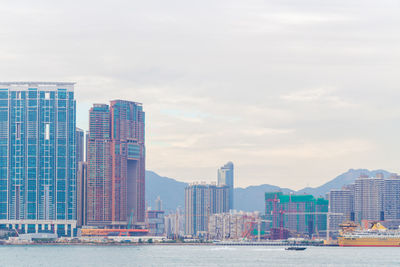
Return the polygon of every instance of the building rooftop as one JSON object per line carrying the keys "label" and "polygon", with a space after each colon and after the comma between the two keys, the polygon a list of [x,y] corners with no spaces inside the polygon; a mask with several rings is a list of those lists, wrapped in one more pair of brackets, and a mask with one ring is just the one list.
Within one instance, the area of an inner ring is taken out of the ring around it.
{"label": "building rooftop", "polygon": [[71,86],[77,84],[74,82],[43,82],[25,81],[20,81],[16,82],[0,82],[0,85],[14,86],[29,85],[29,86],[34,85],[38,86],[43,85],[47,86],[51,85],[55,85],[59,86],[60,85],[64,85]]}

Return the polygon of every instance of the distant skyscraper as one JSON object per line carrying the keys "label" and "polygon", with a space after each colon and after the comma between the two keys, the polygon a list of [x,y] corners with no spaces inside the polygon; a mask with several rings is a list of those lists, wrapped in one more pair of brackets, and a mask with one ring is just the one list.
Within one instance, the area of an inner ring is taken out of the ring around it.
{"label": "distant skyscraper", "polygon": [[155,201],[156,206],[155,204],[155,210],[160,211],[162,210],[162,199],[161,201],[160,197],[159,195]]}
{"label": "distant skyscraper", "polygon": [[328,195],[329,205],[329,213],[337,213],[335,214],[328,214],[329,218],[329,222],[330,226],[329,227],[330,231],[335,231],[335,233],[340,229],[339,225],[345,221],[354,220],[354,212],[352,204],[354,200],[354,196],[353,191],[346,189],[339,190],[335,189],[330,191]]}
{"label": "distant skyscraper", "polygon": [[363,176],[356,179],[355,184],[355,219],[359,222],[362,220],[384,220],[384,180],[382,176],[378,176],[377,178],[370,178],[367,176]]}
{"label": "distant skyscraper", "polygon": [[0,83],[0,227],[7,227],[11,226],[19,228],[19,232],[36,232],[54,230],[60,235],[71,235],[76,227],[76,126],[74,90],[74,83],[24,82],[15,82],[13,83]]}
{"label": "distant skyscraper", "polygon": [[229,187],[229,209],[234,209],[234,166],[232,162],[228,162],[227,164],[218,169],[218,184],[219,186],[226,185]]}
{"label": "distant skyscraper", "polygon": [[88,224],[104,226],[126,226],[131,214],[135,223],[145,223],[145,120],[142,105],[138,103],[120,100],[112,101],[110,106],[96,103],[90,111],[90,124],[87,155],[88,163]]}
{"label": "distant skyscraper", "polygon": [[85,161],[84,158],[84,132],[82,129],[78,128],[76,128],[76,159],[77,163]]}
{"label": "distant skyscraper", "polygon": [[393,176],[389,178],[384,180],[384,219],[387,220],[391,220],[400,219],[400,178],[396,175],[391,175]]}
{"label": "distant skyscraper", "polygon": [[198,235],[202,231],[207,231],[208,223],[208,219],[211,214],[229,212],[229,186],[221,186],[202,184],[191,184],[185,188],[185,233],[191,235]]}

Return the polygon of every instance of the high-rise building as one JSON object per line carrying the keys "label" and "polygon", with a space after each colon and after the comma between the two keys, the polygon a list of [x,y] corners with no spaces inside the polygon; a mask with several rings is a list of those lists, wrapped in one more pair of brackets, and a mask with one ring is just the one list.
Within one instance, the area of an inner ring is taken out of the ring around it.
{"label": "high-rise building", "polygon": [[112,168],[111,151],[110,118],[109,106],[104,104],[96,104],[89,110],[89,133],[87,143],[87,225],[105,226],[110,224],[112,220]]}
{"label": "high-rise building", "polygon": [[221,186],[217,186],[214,184],[209,185],[204,183],[201,184],[195,183],[190,185],[185,188],[185,233],[189,235],[197,235],[201,232],[207,231],[208,225],[208,219],[211,214],[229,212],[229,187],[225,185]]}
{"label": "high-rise building", "polygon": [[78,163],[77,178],[77,226],[80,227],[87,224],[87,163],[82,161]]}
{"label": "high-rise building", "polygon": [[84,138],[85,134],[83,130],[79,128],[76,128],[76,160],[77,164],[76,166],[77,176],[76,174],[77,180],[76,186],[77,188],[77,226],[80,227],[86,224],[86,182],[87,166],[84,160],[84,153],[85,149],[84,142]]}
{"label": "high-rise building", "polygon": [[272,192],[270,193],[265,193],[265,205],[266,209],[265,211],[266,219],[271,221],[271,227],[276,229],[281,226],[290,230],[291,231],[301,234],[311,235],[315,233],[324,235],[326,232],[326,224],[327,220],[326,215],[328,211],[328,201],[322,198],[315,198],[311,195],[291,195],[293,194],[286,195],[281,192]]}
{"label": "high-rise building", "polygon": [[84,132],[82,129],[78,128],[76,128],[76,160],[78,163],[84,161]]}
{"label": "high-rise building", "polygon": [[329,230],[332,231],[332,235],[336,235],[340,229],[339,225],[343,222],[351,220],[354,220],[354,208],[353,210],[354,195],[352,191],[347,189],[334,189],[329,192],[328,196],[329,204]]}
{"label": "high-rise building", "polygon": [[234,166],[232,162],[228,162],[227,164],[218,169],[218,185],[220,186],[225,185],[229,187],[229,209],[234,209]]}
{"label": "high-rise building", "polygon": [[145,115],[142,104],[123,100],[111,101],[110,106],[103,104],[95,104],[90,110],[89,115],[90,124],[87,155],[88,167],[88,212],[87,219],[89,225],[120,227],[126,227],[131,216],[135,224],[144,224],[145,218]]}
{"label": "high-rise building", "polygon": [[87,163],[87,156],[88,152],[87,154],[88,148],[89,133],[88,130],[85,134],[85,154],[84,152],[85,156],[85,160]]}
{"label": "high-rise building", "polygon": [[389,178],[384,180],[384,219],[387,220],[391,220],[400,219],[400,179],[397,175],[393,175]]}
{"label": "high-rise building", "polygon": [[373,220],[377,221],[390,220],[395,220],[400,219],[400,177],[393,173],[390,177],[385,178],[383,174],[378,173],[375,177],[370,177],[362,174],[355,182],[356,183],[344,186],[342,190],[331,190],[328,195],[330,208],[330,213],[343,213],[343,216],[336,214],[330,215],[330,226],[331,230],[338,230],[338,225],[344,220],[353,220],[360,222],[363,220]]}
{"label": "high-rise building", "polygon": [[362,220],[384,220],[384,179],[381,175],[374,178],[370,178],[367,176],[362,176],[356,179],[355,184],[354,208],[355,216],[356,221],[360,222]]}
{"label": "high-rise building", "polygon": [[160,197],[159,195],[155,201],[155,210],[159,210],[159,211],[163,210],[162,207],[162,199],[161,201]]}
{"label": "high-rise building", "polygon": [[132,214],[135,222],[145,223],[145,114],[143,110],[142,104],[128,101],[119,100],[111,101],[110,109],[111,115],[111,133],[112,147],[111,151],[113,163],[112,182],[113,180],[113,222],[125,222]]}
{"label": "high-rise building", "polygon": [[7,83],[1,82],[0,88],[0,227],[15,227],[21,232],[34,232],[51,231],[56,232],[60,235],[72,235],[76,228],[76,105],[74,97],[74,83],[40,82],[15,82]]}

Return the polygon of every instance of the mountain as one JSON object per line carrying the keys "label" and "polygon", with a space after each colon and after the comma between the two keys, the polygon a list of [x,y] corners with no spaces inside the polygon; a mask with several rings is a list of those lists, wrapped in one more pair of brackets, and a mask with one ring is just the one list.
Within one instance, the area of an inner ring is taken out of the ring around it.
{"label": "mountain", "polygon": [[155,207],[155,201],[159,195],[162,202],[163,209],[167,211],[174,210],[179,206],[184,208],[184,190],[188,183],[176,181],[175,179],[160,176],[154,172],[150,171],[146,171],[146,184],[145,191],[146,201],[147,205],[151,207]]}
{"label": "mountain", "polygon": [[[350,169],[350,170],[338,176],[332,180],[318,187],[313,188],[309,187],[296,191],[290,189],[266,184],[255,186],[251,186],[244,188],[235,188],[234,193],[235,191],[234,197],[235,209],[246,211],[264,211],[264,192],[282,191],[284,193],[292,192],[296,194],[311,194],[317,197],[325,197],[326,193],[333,189],[340,189],[345,185],[353,183],[361,174],[370,176],[374,176],[378,173],[382,173],[386,179],[388,177],[393,173],[383,170],[376,170],[370,171],[366,169]],[[177,181],[174,179],[160,176],[154,172],[150,171],[146,171],[146,202],[148,206],[154,207],[155,200],[159,195],[163,203],[163,209],[167,211],[174,211],[178,207],[184,208],[184,190],[187,185],[187,183]]]}

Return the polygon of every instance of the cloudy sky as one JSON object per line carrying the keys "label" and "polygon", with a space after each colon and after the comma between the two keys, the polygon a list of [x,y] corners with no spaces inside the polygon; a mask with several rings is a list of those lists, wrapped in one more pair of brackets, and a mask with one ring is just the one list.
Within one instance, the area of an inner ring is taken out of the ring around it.
{"label": "cloudy sky", "polygon": [[385,169],[400,173],[400,1],[340,0],[332,1],[310,0],[208,0],[84,1],[2,0],[0,10],[0,80],[75,81],[78,107],[78,126],[87,130],[89,106],[93,103],[107,102],[111,99],[125,99],[144,103],[146,114],[147,169],[184,181],[215,181],[217,168],[228,161],[234,161],[236,170],[236,185],[241,186],[266,183],[298,189],[307,186],[318,186],[350,168]]}

